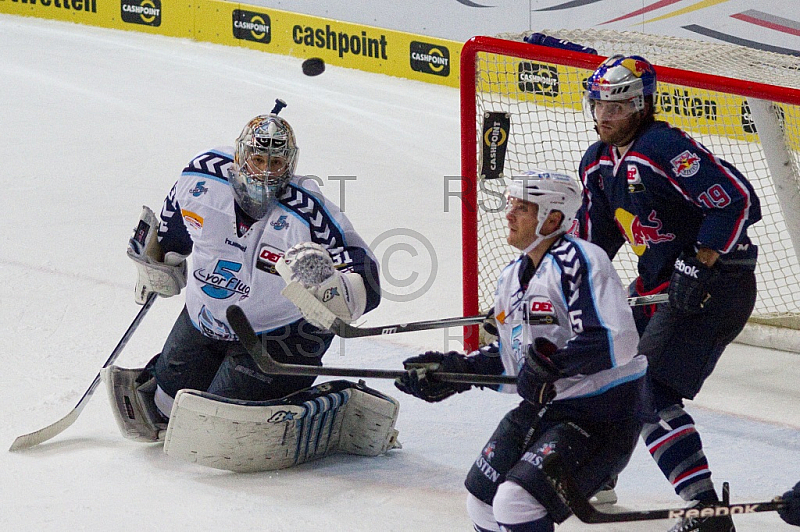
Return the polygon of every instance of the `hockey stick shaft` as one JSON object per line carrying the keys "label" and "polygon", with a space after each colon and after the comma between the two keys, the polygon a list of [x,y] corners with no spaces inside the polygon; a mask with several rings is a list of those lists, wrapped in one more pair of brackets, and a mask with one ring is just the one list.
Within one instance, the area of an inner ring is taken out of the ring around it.
{"label": "hockey stick shaft", "polygon": [[726,501],[705,506],[701,509],[681,508],[607,513],[597,510],[579,490],[574,480],[569,474],[563,464],[561,457],[556,454],[551,454],[544,459],[542,469],[556,490],[575,515],[583,522],[591,524],[684,518],[689,517],[704,517],[728,515],[748,514],[769,511],[776,511],[786,505],[778,496],[771,501],[750,503],[729,504],[726,497]]}
{"label": "hockey stick shaft", "polygon": [[[321,302],[300,284],[291,280],[283,290],[282,294],[294,303],[308,319],[310,315],[315,321],[342,338],[352,338],[374,336],[418,331],[479,324],[486,320],[484,315],[451,318],[368,327],[356,327],[346,323],[336,316]],[[646,295],[629,298],[628,302],[630,306],[637,306],[662,303],[668,299],[667,294]]]}
{"label": "hockey stick shaft", "polygon": [[[285,364],[277,362],[267,353],[249,321],[240,307],[233,305],[227,309],[227,320],[245,348],[262,371],[269,374],[299,375],[314,376],[333,376],[363,378],[375,378],[394,379],[405,375],[405,370],[393,370],[350,368],[337,368],[333,367]],[[456,373],[442,373],[436,372],[436,377],[438,381],[488,385],[515,384],[517,379],[513,376],[460,374]]]}
{"label": "hockey stick shaft", "polygon": [[[8,450],[12,452],[32,447],[50,439],[61,433],[74,423],[101,382],[101,375],[99,371],[93,381],[71,412],[61,419],[50,425],[34,432],[17,437]],[[157,298],[157,294],[152,292],[102,367],[104,368],[110,365],[116,360],[147,313]]]}

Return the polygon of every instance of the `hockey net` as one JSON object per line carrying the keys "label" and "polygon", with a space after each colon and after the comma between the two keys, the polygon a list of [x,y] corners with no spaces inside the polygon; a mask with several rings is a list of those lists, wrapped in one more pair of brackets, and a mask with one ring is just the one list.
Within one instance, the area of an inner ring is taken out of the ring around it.
{"label": "hockey net", "polygon": [[[506,244],[502,194],[511,176],[534,167],[576,173],[583,152],[597,139],[592,120],[582,109],[583,82],[604,58],[615,53],[641,55],[656,66],[659,82],[656,100],[656,116],[688,132],[718,156],[734,165],[751,181],[761,201],[763,219],[749,229],[759,247],[757,303],[749,324],[737,341],[749,344],[800,352],[800,102],[800,66],[795,57],[731,45],[635,33],[594,30],[545,30],[541,33],[596,49],[599,56],[523,43],[523,34],[473,38],[464,45],[461,57],[461,83],[463,291],[465,315],[473,315],[492,307],[497,274],[518,252]],[[636,276],[636,256],[626,244],[613,261],[626,286]],[[471,349],[477,345],[477,330],[465,330],[465,342]]]}

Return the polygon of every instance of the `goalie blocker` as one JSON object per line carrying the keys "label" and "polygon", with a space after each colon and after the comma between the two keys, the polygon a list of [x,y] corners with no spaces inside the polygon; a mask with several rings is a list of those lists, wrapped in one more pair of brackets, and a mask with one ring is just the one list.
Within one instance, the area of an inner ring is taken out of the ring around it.
{"label": "goalie blocker", "polygon": [[102,372],[117,423],[123,436],[136,441],[147,442],[164,441],[164,452],[173,457],[219,469],[241,472],[251,472],[282,469],[339,452],[367,456],[377,456],[400,446],[397,440],[398,431],[394,428],[399,411],[399,401],[368,387],[361,380],[357,383],[341,380],[326,382],[276,400],[266,401],[235,400],[196,390],[184,389],[176,395],[168,422],[158,414],[152,399],[151,380],[140,382],[141,369],[125,369],[112,366]]}

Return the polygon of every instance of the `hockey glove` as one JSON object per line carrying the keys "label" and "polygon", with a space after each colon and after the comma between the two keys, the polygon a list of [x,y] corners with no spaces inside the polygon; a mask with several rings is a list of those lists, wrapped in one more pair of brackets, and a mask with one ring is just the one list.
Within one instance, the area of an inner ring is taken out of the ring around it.
{"label": "hockey glove", "polygon": [[128,243],[127,254],[136,264],[138,272],[138,277],[135,292],[135,302],[141,305],[145,303],[150,293],[154,292],[163,297],[176,296],[186,285],[187,271],[186,256],[173,252],[169,252],[162,256],[162,251],[157,239],[158,221],[152,210],[144,205],[141,216],[133,235]]}
{"label": "hockey glove", "polygon": [[682,253],[675,263],[668,290],[670,306],[676,310],[688,313],[696,313],[702,309],[710,297],[708,287],[717,274],[715,270],[703,264],[693,255],[686,253]]}
{"label": "hockey glove", "polygon": [[429,402],[439,402],[455,394],[469,390],[473,385],[465,383],[442,382],[437,380],[435,375],[437,371],[448,373],[472,373],[465,355],[452,351],[445,354],[440,352],[430,351],[423,354],[409,358],[404,361],[405,374],[395,380],[395,385],[399,390]]}
{"label": "hockey glove", "polygon": [[800,482],[798,482],[791,491],[788,491],[782,495],[782,499],[787,505],[777,510],[779,515],[786,523],[797,526],[800,526]]}
{"label": "hockey glove", "polygon": [[529,347],[524,361],[517,378],[517,389],[520,396],[527,401],[539,406],[547,404],[555,398],[556,394],[554,382],[562,376],[559,370],[550,358],[557,351],[557,347],[548,339],[539,336]]}
{"label": "hockey glove", "polygon": [[583,46],[564,39],[559,39],[540,33],[533,33],[523,39],[526,43],[551,47],[597,55],[597,51],[592,48]]}
{"label": "hockey glove", "polygon": [[[366,308],[367,298],[366,289],[362,278],[359,274],[352,272],[341,272],[335,269],[331,256],[323,246],[310,242],[306,242],[294,246],[287,251],[283,259],[291,271],[291,279],[298,282],[327,307],[334,314],[343,321],[349,323],[361,316]],[[311,316],[305,316],[309,322],[320,328],[322,324],[316,323]]]}

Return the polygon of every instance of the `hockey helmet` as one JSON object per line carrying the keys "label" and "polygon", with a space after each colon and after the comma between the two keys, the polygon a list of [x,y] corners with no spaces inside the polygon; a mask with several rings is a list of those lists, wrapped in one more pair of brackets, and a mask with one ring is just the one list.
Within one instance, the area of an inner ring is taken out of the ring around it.
{"label": "hockey helmet", "polygon": [[266,215],[272,203],[282,192],[294,174],[298,159],[298,149],[294,133],[288,122],[275,113],[255,117],[244,128],[237,140],[233,166],[230,173],[233,192],[239,206],[249,215],[256,219],[261,219]]}
{"label": "hockey helmet", "polygon": [[587,87],[586,98],[591,102],[599,100],[606,101],[631,101],[636,111],[645,110],[644,97],[655,93],[657,85],[655,69],[647,60],[638,55],[625,56],[618,54],[608,58],[599,66],[587,80]]}
{"label": "hockey helmet", "polygon": [[[539,169],[533,169],[513,178],[506,191],[506,198],[515,198],[536,204],[538,208],[538,221],[537,234],[541,237],[548,237],[566,233],[571,227],[582,200],[582,190],[580,184],[573,177],[566,173]],[[553,233],[546,235],[540,233],[542,227],[549,214],[554,211],[562,212],[563,218],[561,224]]]}

